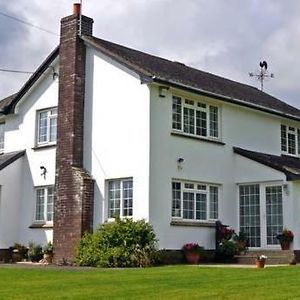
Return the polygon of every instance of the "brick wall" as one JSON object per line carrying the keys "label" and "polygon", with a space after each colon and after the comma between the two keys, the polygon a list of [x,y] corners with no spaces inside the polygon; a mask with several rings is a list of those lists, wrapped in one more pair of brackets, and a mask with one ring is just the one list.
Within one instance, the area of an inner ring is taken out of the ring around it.
{"label": "brick wall", "polygon": [[[57,136],[56,169],[56,195],[54,209],[54,234],[53,238],[54,246],[54,261],[57,263],[73,263],[76,245],[84,232],[92,230],[94,181],[83,168],[83,135],[85,80],[85,64],[86,50],[83,42],[78,35],[79,25],[79,15],[72,15],[61,19],[61,34],[59,54],[60,63],[59,74],[59,90]],[[82,16],[82,34],[92,34],[92,19]]]}

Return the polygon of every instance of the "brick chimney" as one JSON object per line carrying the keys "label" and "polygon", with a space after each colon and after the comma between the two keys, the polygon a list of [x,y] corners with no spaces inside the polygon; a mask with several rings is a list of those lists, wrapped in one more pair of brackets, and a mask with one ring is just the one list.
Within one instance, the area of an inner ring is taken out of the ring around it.
{"label": "brick chimney", "polygon": [[94,181],[90,176],[83,168],[83,137],[84,115],[85,73],[86,49],[84,43],[80,37],[80,33],[84,35],[92,35],[92,28],[93,20],[87,17],[80,15],[81,9],[80,4],[74,4],[73,14],[62,19],[61,22],[61,30],[59,54],[59,89],[57,135],[56,164],[56,196],[54,208],[54,230],[53,234],[54,252],[54,259],[55,263],[73,263],[76,245],[84,232],[92,230],[93,220],[93,205]]}

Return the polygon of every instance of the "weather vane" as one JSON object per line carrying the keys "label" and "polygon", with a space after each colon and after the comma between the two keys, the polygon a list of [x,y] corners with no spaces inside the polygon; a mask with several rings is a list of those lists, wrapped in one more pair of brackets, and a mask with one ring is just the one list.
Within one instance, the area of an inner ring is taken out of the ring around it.
{"label": "weather vane", "polygon": [[268,74],[267,70],[268,66],[266,61],[264,61],[259,63],[260,69],[257,74],[250,72],[249,75],[250,77],[254,77],[258,80],[260,81],[261,85],[261,91],[263,91],[264,85],[264,80],[267,78],[274,78],[274,74],[272,73]]}

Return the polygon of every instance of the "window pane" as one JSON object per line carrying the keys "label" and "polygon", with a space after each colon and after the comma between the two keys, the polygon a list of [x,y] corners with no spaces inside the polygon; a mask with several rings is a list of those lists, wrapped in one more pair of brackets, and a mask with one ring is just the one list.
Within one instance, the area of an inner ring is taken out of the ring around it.
{"label": "window pane", "polygon": [[120,180],[116,180],[112,181],[109,181],[108,186],[108,203],[109,213],[108,211],[109,218],[113,218],[121,216],[120,215],[120,207],[121,195],[120,184]]}
{"label": "window pane", "polygon": [[186,219],[194,219],[194,193],[184,192],[183,195],[183,218]]}
{"label": "window pane", "polygon": [[181,217],[181,183],[177,182],[172,182],[172,217]]}
{"label": "window pane", "polygon": [[207,196],[208,195],[204,194],[197,193],[196,196],[196,219],[199,220],[206,220],[207,218]]}
{"label": "window pane", "polygon": [[36,193],[36,211],[35,220],[38,221],[44,221],[44,202],[45,198],[44,196],[45,192],[44,189],[38,189]]}
{"label": "window pane", "polygon": [[206,112],[202,111],[196,111],[196,134],[200,136],[207,136],[207,116]]}
{"label": "window pane", "polygon": [[48,189],[47,206],[47,221],[53,221],[53,208],[54,200],[53,202],[54,198],[54,189],[53,187],[49,187]]}
{"label": "window pane", "polygon": [[209,123],[210,129],[210,136],[214,137],[218,137],[218,107],[212,106],[210,106],[209,109],[210,119]]}
{"label": "window pane", "polygon": [[288,153],[291,154],[296,154],[296,137],[294,133],[288,133]]}
{"label": "window pane", "polygon": [[281,150],[285,152],[287,151],[287,134],[286,127],[285,125],[281,125]]}
{"label": "window pane", "polygon": [[50,120],[50,142],[54,142],[56,141],[57,125],[57,117],[51,117]]}
{"label": "window pane", "polygon": [[210,210],[210,214],[209,218],[212,219],[218,219],[218,187],[214,186],[210,186]]}
{"label": "window pane", "polygon": [[39,114],[39,131],[38,142],[46,142],[47,140],[47,119],[48,113],[46,112],[42,112],[40,113]]}
{"label": "window pane", "polygon": [[300,129],[298,129],[297,132],[297,142],[298,150],[298,154],[300,154]]}
{"label": "window pane", "polygon": [[181,120],[182,116],[182,109],[181,102],[181,98],[173,96],[172,115],[172,128],[174,129],[181,130],[182,128]]}
{"label": "window pane", "polygon": [[123,216],[132,216],[133,192],[133,181],[131,180],[125,180],[127,181],[123,181]]}
{"label": "window pane", "polygon": [[196,133],[195,132],[194,128],[195,124],[195,115],[194,117],[195,110],[190,108],[184,107],[184,132],[192,134]]}
{"label": "window pane", "polygon": [[5,123],[0,123],[0,150],[3,150],[4,148],[4,143],[5,127]]}

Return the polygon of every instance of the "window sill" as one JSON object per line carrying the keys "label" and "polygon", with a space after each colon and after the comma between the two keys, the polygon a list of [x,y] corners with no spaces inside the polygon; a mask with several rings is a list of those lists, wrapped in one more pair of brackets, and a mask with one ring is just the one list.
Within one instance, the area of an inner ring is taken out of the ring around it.
{"label": "window sill", "polygon": [[32,148],[32,150],[37,151],[46,149],[55,148],[56,148],[56,144],[48,144],[46,145],[38,145]]}
{"label": "window sill", "polygon": [[53,228],[53,224],[51,223],[34,223],[30,225],[29,228],[32,229],[51,229]]}
{"label": "window sill", "polygon": [[224,145],[226,144],[220,141],[221,140],[217,140],[201,137],[195,136],[183,133],[184,132],[179,132],[173,131],[172,130],[171,135],[180,137],[193,139],[196,140],[205,142],[212,143],[220,145]]}
{"label": "window sill", "polygon": [[180,220],[172,220],[170,223],[171,226],[176,226],[193,227],[215,227],[215,222],[213,221],[198,221]]}

